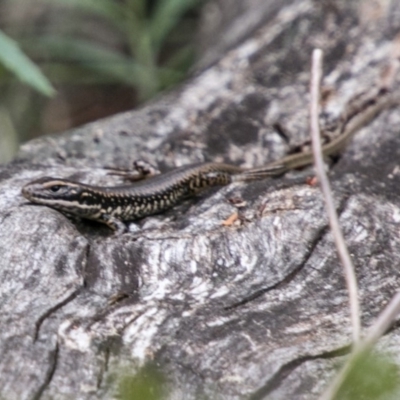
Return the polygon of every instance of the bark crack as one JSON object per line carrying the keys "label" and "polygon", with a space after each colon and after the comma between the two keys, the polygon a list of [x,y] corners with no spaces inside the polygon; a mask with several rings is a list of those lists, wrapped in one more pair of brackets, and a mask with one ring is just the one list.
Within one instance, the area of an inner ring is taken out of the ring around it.
{"label": "bark crack", "polygon": [[82,268],[82,272],[83,282],[82,286],[75,290],[68,296],[64,299],[49,309],[42,315],[38,319],[35,324],[35,331],[33,337],[33,341],[35,342],[38,340],[40,329],[45,319],[46,319],[52,314],[57,311],[64,306],[75,299],[82,291],[85,286],[85,275],[86,267],[88,262],[90,250],[90,245],[88,244],[85,249],[84,254],[84,259],[82,262],[83,267]]}
{"label": "bark crack", "polygon": [[297,359],[291,361],[281,366],[277,372],[259,389],[248,399],[250,400],[264,400],[268,396],[275,390],[281,386],[283,381],[297,368],[307,361],[322,359],[329,359],[347,355],[351,350],[351,346],[344,346],[344,347],[331,351],[326,352],[313,356],[304,356]]}
{"label": "bark crack", "polygon": [[[276,289],[279,289],[283,286],[288,284],[295,279],[298,274],[304,267],[307,263],[318,245],[323,238],[329,231],[329,225],[326,225],[320,229],[311,243],[311,246],[307,247],[309,250],[306,254],[302,262],[296,267],[286,276],[281,280],[272,285],[265,288],[260,289],[251,294],[247,297],[231,305],[224,307],[224,310],[232,310],[247,304],[255,300],[260,297],[266,293]],[[339,206],[337,210],[339,219],[342,214],[348,201],[348,197],[346,195],[341,201]]]}
{"label": "bark crack", "polygon": [[59,350],[59,346],[58,342],[57,342],[54,350],[50,352],[49,359],[50,369],[49,367],[48,372],[43,383],[39,388],[37,392],[32,398],[34,400],[39,400],[42,396],[43,393],[47,388],[51,382],[55,372],[57,366],[58,360]]}
{"label": "bark crack", "polygon": [[44,314],[39,317],[35,324],[35,330],[33,340],[35,342],[38,340],[40,329],[45,319],[71,301],[72,301],[81,293],[82,289],[83,288],[79,288],[73,292],[63,300],[58,303],[54,306],[47,310]]}
{"label": "bark crack", "polygon": [[224,310],[232,310],[247,304],[255,300],[266,293],[276,289],[278,289],[294,280],[298,273],[302,270],[309,260],[315,249],[327,232],[329,226],[325,226],[319,231],[309,247],[308,246],[309,250],[305,256],[302,262],[297,266],[286,276],[281,280],[272,285],[258,290],[238,302],[233,304],[229,306],[224,307]]}

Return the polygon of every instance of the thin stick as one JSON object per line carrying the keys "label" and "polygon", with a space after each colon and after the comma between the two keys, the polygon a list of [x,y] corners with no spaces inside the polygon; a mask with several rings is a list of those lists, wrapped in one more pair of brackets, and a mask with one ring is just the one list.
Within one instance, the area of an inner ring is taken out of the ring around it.
{"label": "thin stick", "polygon": [[352,327],[353,345],[357,345],[359,341],[361,329],[358,296],[358,290],[356,278],[353,265],[345,243],[338,219],[332,195],[331,187],[326,174],[325,169],[320,138],[320,132],[318,119],[319,113],[319,90],[322,74],[322,51],[319,49],[314,49],[312,57],[310,112],[312,145],[314,157],[315,169],[324,197],[332,233],[334,238],[338,253],[342,263],[349,293],[350,310]]}
{"label": "thin stick", "polygon": [[[319,400],[331,400],[335,398],[352,368],[356,366],[357,362],[370,351],[379,339],[389,328],[392,323],[400,312],[400,292],[398,292],[390,301],[379,315],[374,324],[368,330],[367,334],[364,339],[354,346],[353,350],[345,364],[322,395]],[[382,83],[383,88],[392,86],[394,80],[399,67],[398,56],[393,57],[389,72]],[[318,111],[318,103],[315,107],[315,98],[311,100],[312,114],[311,119],[318,129],[318,121],[313,113]],[[320,54],[312,54],[316,61],[312,63],[317,65],[312,68],[317,70],[317,75],[321,70],[319,64],[323,53],[316,51]],[[312,87],[312,92],[316,85],[317,95],[318,93],[318,86],[320,77],[317,76],[316,83],[313,80]],[[314,150],[314,156],[317,161],[316,153]],[[324,170],[322,169],[322,175],[324,175]],[[352,267],[352,272],[354,276],[354,270]],[[398,48],[396,54],[400,51]],[[342,258],[343,266],[345,264]],[[319,136],[316,140],[319,141]],[[320,177],[322,185],[322,179]],[[358,301],[357,306],[358,309]]]}

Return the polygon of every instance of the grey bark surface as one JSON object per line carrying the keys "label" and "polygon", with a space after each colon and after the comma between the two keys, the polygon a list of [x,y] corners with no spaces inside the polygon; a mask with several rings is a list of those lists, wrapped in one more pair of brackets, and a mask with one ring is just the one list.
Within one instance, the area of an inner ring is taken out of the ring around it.
{"label": "grey bark surface", "polygon": [[[308,93],[310,57],[313,47],[322,47],[325,53],[324,86],[333,93],[325,105],[325,113],[332,119],[342,112],[350,98],[367,89],[378,80],[387,63],[400,28],[400,4],[395,1],[320,1],[290,0],[249,28],[247,37],[230,44],[218,62],[187,82],[183,87],[140,109],[96,122],[58,136],[42,138],[23,145],[16,160],[0,169],[0,397],[6,399],[106,399],[118,397],[118,377],[127,371],[133,375],[144,365],[151,363],[165,375],[165,399],[315,399],[331,379],[338,361],[347,353],[351,338],[348,298],[342,271],[327,223],[323,200],[318,187],[307,185],[304,177],[313,171],[294,171],[281,178],[249,183],[238,183],[208,192],[167,212],[129,224],[130,232],[117,238],[103,225],[67,217],[51,209],[28,204],[19,193],[23,184],[42,176],[55,176],[95,184],[121,184],[119,178],[107,175],[106,166],[128,167],[134,159],[144,159],[164,169],[201,161],[222,161],[244,166],[258,166],[281,157],[308,141]],[[354,262],[359,283],[363,326],[367,328],[397,290],[400,282],[400,202],[399,197],[400,107],[386,110],[356,135],[330,173],[341,224]],[[381,340],[398,354],[398,325]],[[222,222],[238,210],[241,223],[225,226]],[[239,210],[229,200],[241,197],[247,204]],[[277,123],[286,130],[286,139],[276,128]],[[240,14],[230,25],[240,26]]]}

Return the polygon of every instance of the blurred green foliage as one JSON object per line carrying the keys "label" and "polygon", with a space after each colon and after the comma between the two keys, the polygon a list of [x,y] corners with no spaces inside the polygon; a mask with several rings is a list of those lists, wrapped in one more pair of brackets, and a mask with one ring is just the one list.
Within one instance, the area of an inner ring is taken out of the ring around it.
{"label": "blurred green foliage", "polygon": [[[348,375],[338,392],[334,400],[396,400],[400,398],[400,367],[391,359],[389,355],[375,352],[371,353],[367,352],[360,355],[354,362]],[[144,366],[136,375],[131,375],[127,372],[118,371],[119,378],[119,393],[121,400],[160,400],[165,398],[167,389],[166,378],[154,364],[150,363]],[[218,398],[216,393],[214,398]]]}
{"label": "blurred green foliage", "polygon": [[146,364],[136,375],[122,374],[122,378],[120,379],[119,390],[119,397],[122,400],[161,400],[165,395],[165,377],[151,364]]}
{"label": "blurred green foliage", "polygon": [[55,94],[55,91],[51,84],[38,68],[20,49],[17,43],[0,31],[0,63],[20,80],[44,95],[51,96]]}
{"label": "blurred green foliage", "polygon": [[[45,96],[53,96],[55,91],[48,79],[42,73],[39,69],[21,50],[16,42],[0,31],[0,78],[5,78],[11,74],[15,76],[22,82],[28,85]],[[0,104],[0,162],[9,160],[16,151],[17,147],[18,136],[9,111],[4,104]]]}
{"label": "blurred green foliage", "polygon": [[400,395],[400,367],[388,356],[374,352],[371,354],[363,354],[355,360],[349,374],[340,389],[336,397],[337,400],[381,400],[398,399]]}
{"label": "blurred green foliage", "polygon": [[[192,60],[192,43],[177,49],[165,60],[160,59],[164,45],[172,39],[169,35],[187,11],[200,4],[200,0],[159,0],[151,2],[147,0],[127,0],[119,2],[112,0],[41,0],[53,5],[57,4],[72,9],[84,19],[87,14],[100,17],[119,35],[123,48],[110,48],[101,43],[63,34],[43,34],[23,41],[24,47],[34,49],[35,53],[51,55],[51,60],[45,63],[45,70],[52,81],[92,82],[105,83],[103,82],[120,83],[135,87],[139,92],[140,99],[145,100],[160,90],[170,86],[183,78]],[[66,25],[66,31],[73,31],[77,20],[71,22],[71,26]]]}
{"label": "blurred green foliage", "polygon": [[[188,13],[198,10],[203,0],[35,0],[31,3],[24,0],[0,0],[0,8],[9,9],[18,8],[26,18],[11,22],[5,19],[1,21],[4,26],[0,34],[0,149],[10,149],[0,154],[0,162],[5,161],[16,146],[17,140],[28,140],[33,132],[40,131],[41,113],[48,101],[43,95],[52,96],[55,92],[53,86],[68,85],[117,85],[130,88],[137,103],[147,100],[160,91],[172,86],[184,78],[194,59],[193,42],[193,19],[187,19]],[[44,10],[43,27],[35,9]],[[3,144],[11,139],[15,140],[13,144]],[[30,13],[35,18],[30,21]]]}

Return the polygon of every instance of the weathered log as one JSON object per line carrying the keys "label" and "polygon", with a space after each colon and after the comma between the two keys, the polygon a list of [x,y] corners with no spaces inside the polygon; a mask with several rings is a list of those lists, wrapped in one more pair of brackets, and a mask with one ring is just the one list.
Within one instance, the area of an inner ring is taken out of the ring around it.
{"label": "weathered log", "polygon": [[[330,95],[325,104],[326,117],[333,118],[341,114],[351,98],[378,82],[388,63],[400,25],[400,3],[383,1],[325,1],[291,0],[271,15],[266,13],[249,35],[222,54],[219,61],[187,82],[185,86],[140,109],[86,125],[65,134],[31,141],[22,147],[16,160],[0,169],[0,396],[5,399],[107,399],[115,396],[121,373],[134,374],[149,361],[164,375],[165,399],[314,399],[332,377],[337,360],[347,352],[351,339],[347,290],[318,187],[307,185],[304,176],[313,171],[295,171],[279,179],[234,184],[199,196],[170,211],[130,224],[130,233],[117,237],[104,225],[69,218],[54,210],[29,204],[20,196],[21,187],[30,180],[46,175],[70,178],[93,184],[120,184],[122,180],[108,175],[105,166],[127,167],[134,159],[144,159],[164,169],[200,161],[222,161],[244,166],[257,166],[282,157],[308,140],[308,92],[311,49],[321,46],[325,53],[324,86]],[[362,305],[362,324],[367,327],[397,290],[400,278],[399,123],[399,107],[386,110],[357,134],[330,172],[342,227],[356,267]],[[398,326],[383,339],[398,352]],[[241,217],[229,227],[221,223],[237,211]],[[246,204],[238,209],[230,198],[241,198]],[[241,15],[233,22],[239,27]]]}

